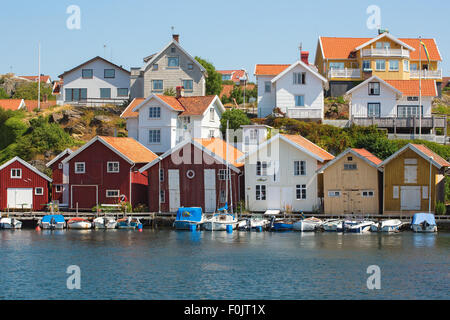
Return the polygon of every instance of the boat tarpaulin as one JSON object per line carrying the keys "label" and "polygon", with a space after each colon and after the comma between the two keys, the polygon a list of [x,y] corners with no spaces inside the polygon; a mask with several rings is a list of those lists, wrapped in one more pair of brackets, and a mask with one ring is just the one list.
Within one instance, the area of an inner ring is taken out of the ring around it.
{"label": "boat tarpaulin", "polygon": [[423,223],[425,221],[430,225],[436,225],[434,214],[426,213],[415,213],[412,220],[412,224],[416,224],[415,225]]}
{"label": "boat tarpaulin", "polygon": [[46,222],[50,223],[50,222],[54,217],[54,221],[58,223],[59,222],[65,222],[64,216],[62,215],[47,215],[42,218],[42,222]]}
{"label": "boat tarpaulin", "polygon": [[200,222],[202,219],[202,208],[200,207],[180,207],[177,212],[176,221],[187,221]]}
{"label": "boat tarpaulin", "polygon": [[228,210],[228,204],[226,203],[224,207],[223,205],[223,207],[218,209],[218,211],[223,211]]}
{"label": "boat tarpaulin", "polygon": [[280,210],[266,210],[265,213],[265,215],[276,215],[280,214]]}

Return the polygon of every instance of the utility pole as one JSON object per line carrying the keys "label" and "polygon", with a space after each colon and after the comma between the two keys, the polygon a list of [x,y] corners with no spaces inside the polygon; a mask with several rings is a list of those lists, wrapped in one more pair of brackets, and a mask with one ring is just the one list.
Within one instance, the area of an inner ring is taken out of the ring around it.
{"label": "utility pole", "polygon": [[419,36],[419,112],[419,139],[421,139],[422,123],[421,125],[422,119],[422,103],[421,84],[421,75],[422,71],[421,54],[422,45],[421,44],[421,36]]}

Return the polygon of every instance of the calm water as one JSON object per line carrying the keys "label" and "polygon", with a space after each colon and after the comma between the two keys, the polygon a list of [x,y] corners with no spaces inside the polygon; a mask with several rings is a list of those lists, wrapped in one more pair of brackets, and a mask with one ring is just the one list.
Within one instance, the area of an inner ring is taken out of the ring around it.
{"label": "calm water", "polygon": [[[450,233],[426,234],[415,234],[408,232],[390,235],[369,234],[365,235],[324,233],[274,233],[236,232],[229,234],[222,232],[178,232],[170,230],[147,230],[142,232],[119,230],[97,231],[66,231],[0,230],[0,299],[450,299]],[[70,265],[78,265],[81,269],[81,290],[68,290],[66,286],[66,268]],[[381,269],[381,290],[368,290],[366,286],[367,275],[366,270],[369,265],[378,265]]]}

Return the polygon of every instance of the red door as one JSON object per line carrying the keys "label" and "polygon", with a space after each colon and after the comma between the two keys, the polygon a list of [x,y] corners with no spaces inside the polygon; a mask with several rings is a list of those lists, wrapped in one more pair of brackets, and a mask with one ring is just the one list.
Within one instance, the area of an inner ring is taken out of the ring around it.
{"label": "red door", "polygon": [[91,185],[87,186],[71,186],[71,191],[72,197],[71,205],[72,209],[76,209],[78,203],[78,209],[83,210],[90,210],[97,205],[98,195],[98,186]]}

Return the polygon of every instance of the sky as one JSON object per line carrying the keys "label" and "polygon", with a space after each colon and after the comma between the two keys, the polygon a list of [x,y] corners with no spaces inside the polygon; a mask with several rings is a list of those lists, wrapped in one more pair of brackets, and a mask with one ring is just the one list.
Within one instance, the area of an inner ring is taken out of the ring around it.
{"label": "sky", "polygon": [[[377,35],[377,29],[368,29],[367,22],[371,14],[366,13],[368,7],[373,4],[380,8],[381,27],[386,28],[396,37],[412,37],[435,38],[443,59],[441,66],[444,76],[450,76],[450,39],[448,27],[450,1],[356,0],[327,1],[323,0],[228,0],[224,1],[210,0],[178,0],[164,1],[142,0],[28,0],[2,0],[0,6],[0,27],[1,32],[0,51],[0,74],[12,72],[18,75],[38,74],[38,43],[41,42],[41,73],[51,75],[53,80],[57,80],[58,75],[98,55],[126,68],[142,66],[144,57],[160,51],[171,39],[172,33],[179,34],[182,47],[193,56],[199,56],[213,63],[216,69],[247,69],[250,79],[254,81],[254,66],[258,63],[291,64],[299,58],[299,47],[301,42],[303,50],[310,52],[310,61],[313,63],[319,36],[370,37]],[[65,11],[72,5],[80,7],[80,29],[69,29],[66,21],[72,16]]]}

